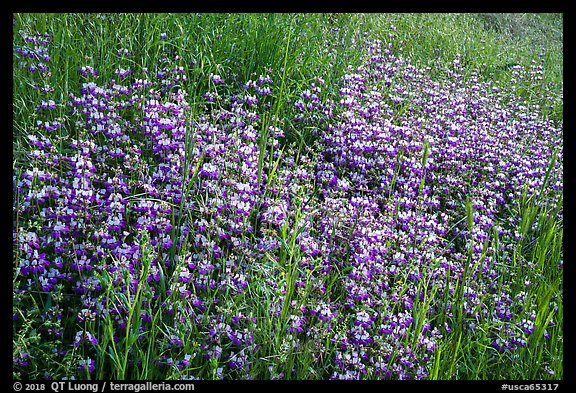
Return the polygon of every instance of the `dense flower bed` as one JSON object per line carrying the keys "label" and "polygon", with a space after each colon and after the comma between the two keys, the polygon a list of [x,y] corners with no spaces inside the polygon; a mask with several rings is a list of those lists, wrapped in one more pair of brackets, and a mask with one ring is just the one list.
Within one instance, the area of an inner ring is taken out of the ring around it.
{"label": "dense flower bed", "polygon": [[[339,378],[359,378],[370,369],[376,376],[398,378],[424,377],[427,363],[439,337],[454,328],[446,321],[459,312],[451,306],[459,289],[465,298],[461,312],[468,329],[474,329],[480,319],[491,322],[494,347],[501,351],[512,350],[525,345],[534,325],[535,309],[525,309],[523,296],[512,298],[505,283],[498,279],[511,259],[513,245],[520,235],[514,231],[519,217],[507,217],[506,210],[519,201],[526,184],[529,195],[540,196],[547,169],[557,148],[558,154],[552,177],[544,190],[562,190],[562,131],[550,121],[541,119],[536,108],[529,108],[514,92],[516,84],[504,89],[473,74],[464,79],[459,59],[455,60],[446,80],[436,81],[430,77],[430,69],[419,70],[401,57],[394,55],[392,45],[374,41],[367,44],[367,61],[363,66],[346,74],[340,89],[340,114],[331,119],[327,130],[319,129],[320,146],[316,178],[323,185],[321,210],[331,214],[320,216],[318,227],[323,248],[322,261],[325,271],[337,263],[340,270],[351,270],[343,282],[346,295],[342,310],[355,326],[339,337],[341,350],[335,359],[341,369],[333,375]],[[514,72],[518,84],[537,81],[542,67],[536,64],[528,71],[516,66]],[[502,250],[496,250],[488,240],[494,232],[501,238]]]}
{"label": "dense flower bed", "polygon": [[[543,69],[536,62],[531,69],[514,68],[515,82],[508,87],[484,80],[479,74],[466,75],[457,58],[444,78],[431,78],[431,69],[418,69],[397,53],[392,45],[367,39],[365,64],[346,73],[333,98],[320,77],[296,100],[294,126],[313,131],[315,145],[304,149],[287,143],[284,133],[292,131],[273,115],[274,80],[267,74],[235,86],[224,77],[212,75],[203,108],[192,108],[181,85],[187,74],[178,61],[167,57],[155,72],[147,71],[138,79],[130,69],[119,68],[112,81],[103,81],[89,65],[78,71],[84,79],[80,93],[60,102],[49,84],[49,35],[25,35],[16,52],[42,98],[37,110],[37,127],[26,135],[30,153],[14,173],[14,324],[16,332],[36,317],[41,340],[53,344],[48,357],[31,348],[15,347],[14,369],[26,376],[32,360],[38,364],[75,356],[79,372],[94,372],[98,355],[109,340],[119,343],[136,329],[140,342],[162,322],[156,366],[179,369],[182,377],[195,378],[193,367],[216,360],[215,377],[254,378],[254,352],[264,357],[269,340],[288,351],[313,351],[312,363],[325,365],[325,378],[344,379],[375,378],[425,378],[438,341],[459,323],[472,331],[480,320],[490,322],[493,347],[502,352],[525,346],[534,329],[535,303],[525,309],[522,294],[514,294],[500,278],[511,258],[518,218],[508,215],[524,192],[552,206],[563,189],[562,129],[521,99],[521,86],[536,82]],[[27,315],[25,306],[39,303],[41,315]],[[289,377],[270,365],[268,378]],[[102,326],[110,326],[113,332],[107,339]]]}

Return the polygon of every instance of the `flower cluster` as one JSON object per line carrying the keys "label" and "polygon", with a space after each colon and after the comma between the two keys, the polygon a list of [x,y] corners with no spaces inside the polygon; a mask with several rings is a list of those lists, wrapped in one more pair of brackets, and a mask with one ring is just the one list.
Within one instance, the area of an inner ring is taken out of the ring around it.
{"label": "flower cluster", "polygon": [[[62,134],[30,134],[27,139],[33,148],[28,156],[30,169],[15,175],[15,213],[20,221],[14,232],[18,268],[15,292],[21,295],[70,291],[74,296],[64,298],[59,306],[76,315],[79,322],[111,320],[115,327],[114,340],[120,340],[129,324],[130,307],[143,280],[149,284],[148,307],[157,302],[179,331],[183,318],[197,320],[197,328],[209,337],[197,359],[216,357],[242,377],[248,377],[250,363],[247,357],[255,347],[252,331],[256,322],[254,318],[221,315],[218,305],[225,294],[241,295],[250,283],[246,266],[259,263],[261,252],[272,252],[279,247],[273,232],[288,224],[292,188],[286,188],[293,173],[284,169],[276,171],[278,161],[286,159],[279,143],[284,131],[271,124],[262,124],[261,113],[269,107],[265,98],[271,94],[272,78],[267,75],[245,83],[237,94],[224,98],[215,90],[212,109],[190,123],[190,108],[184,91],[176,87],[187,79],[181,66],[171,67],[165,58],[153,81],[127,78],[133,73],[130,69],[118,69],[108,85],[98,85],[98,71],[89,65],[78,70],[84,80],[79,95],[71,94],[68,101],[69,119]],[[89,332],[79,331],[70,342],[77,348],[83,340],[97,345],[97,338]],[[38,108],[39,116],[55,109],[54,101],[42,101]],[[167,334],[165,345],[176,350],[182,346],[182,341]],[[143,332],[150,326],[152,313],[142,310],[141,321]],[[186,368],[191,361],[191,354],[182,354],[184,360],[176,368]],[[93,363],[82,359],[81,370],[94,371]],[[224,82],[219,76],[209,75],[215,89]],[[168,356],[158,364],[172,367],[174,356]],[[106,293],[129,293],[125,301]],[[150,258],[149,265],[144,267],[145,254]]]}
{"label": "flower cluster", "polygon": [[[489,240],[494,232],[505,239],[517,240],[515,219],[502,220],[506,211],[513,208],[524,192],[553,206],[562,190],[562,130],[515,93],[523,83],[531,83],[540,75],[541,66],[535,63],[530,71],[519,66],[514,68],[515,84],[506,90],[496,82],[482,81],[477,71],[464,80],[460,57],[456,59],[444,80],[432,79],[430,68],[419,69],[394,52],[393,45],[374,40],[366,43],[366,63],[345,73],[339,92],[341,99],[331,108],[335,116],[316,134],[319,141],[316,179],[321,185],[322,197],[317,230],[324,270],[349,271],[343,282],[346,298],[341,306],[355,326],[340,336],[334,378],[357,379],[367,374],[400,379],[425,377],[428,362],[439,338],[451,329],[438,325],[432,328],[431,322],[455,315],[455,283],[465,280],[463,291],[464,320],[471,330],[482,317],[492,325],[493,346],[502,351],[524,346],[533,329],[533,322],[526,322],[525,315],[535,311],[522,309],[523,300],[509,298],[506,284],[494,287],[503,269],[495,255],[505,255],[504,265],[511,262],[511,254],[494,248]],[[302,113],[297,120],[326,112],[317,95],[306,90],[295,104]],[[423,305],[430,311],[422,322],[414,323]],[[470,228],[464,219],[467,199],[471,207]],[[552,160],[553,166],[548,180],[546,174]]]}
{"label": "flower cluster", "polygon": [[[288,378],[300,365],[259,367],[253,363],[267,356],[273,342],[279,359],[313,348],[312,368],[330,379],[426,379],[439,341],[460,324],[470,333],[480,321],[490,321],[492,346],[503,353],[525,346],[535,330],[536,302],[526,302],[526,293],[516,293],[500,279],[513,258],[512,244],[523,236],[516,231],[518,219],[508,216],[523,195],[553,206],[563,190],[562,129],[521,98],[522,86],[540,79],[541,65],[513,68],[515,83],[506,87],[482,78],[479,71],[465,77],[458,57],[444,78],[433,78],[430,68],[419,69],[396,52],[394,46],[377,40],[364,40],[355,44],[366,56],[361,66],[348,68],[338,86],[328,88],[320,76],[295,99],[294,132],[312,132],[312,146],[290,145],[284,120],[271,113],[275,80],[269,73],[232,87],[227,76],[208,74],[203,106],[195,109],[187,100],[187,72],[177,57],[164,56],[156,71],[139,75],[131,68],[118,68],[108,82],[89,64],[78,70],[82,81],[79,92],[59,103],[44,82],[36,109],[37,126],[26,135],[29,150],[24,164],[14,170],[14,296],[21,302],[45,304],[43,338],[53,340],[55,359],[79,355],[76,373],[95,373],[101,343],[120,342],[133,334],[138,343],[155,331],[158,357],[153,365],[193,380],[200,369],[220,378]],[[14,51],[34,78],[38,71],[49,76],[49,36],[21,34],[25,44]],[[17,348],[14,353],[14,368],[25,374],[35,354],[32,348]],[[129,368],[137,369],[144,360],[131,352]],[[16,309],[15,330],[26,328]],[[62,323],[63,316],[72,316],[74,323]]]}

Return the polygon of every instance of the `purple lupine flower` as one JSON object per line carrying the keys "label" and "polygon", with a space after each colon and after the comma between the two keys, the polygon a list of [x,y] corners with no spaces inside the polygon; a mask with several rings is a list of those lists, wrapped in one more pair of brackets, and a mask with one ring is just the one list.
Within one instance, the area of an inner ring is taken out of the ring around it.
{"label": "purple lupine flower", "polygon": [[210,74],[209,77],[211,81],[215,84],[224,84],[225,82],[219,75],[215,74]]}
{"label": "purple lupine flower", "polygon": [[75,347],[79,347],[82,342],[87,342],[95,346],[99,345],[98,344],[98,341],[95,336],[88,332],[84,331],[78,331],[75,336],[74,341],[74,345]]}
{"label": "purple lupine flower", "polygon": [[89,373],[93,373],[95,370],[95,361],[92,359],[88,357],[89,358],[79,360],[79,364],[78,369],[79,371],[83,371],[87,370]]}

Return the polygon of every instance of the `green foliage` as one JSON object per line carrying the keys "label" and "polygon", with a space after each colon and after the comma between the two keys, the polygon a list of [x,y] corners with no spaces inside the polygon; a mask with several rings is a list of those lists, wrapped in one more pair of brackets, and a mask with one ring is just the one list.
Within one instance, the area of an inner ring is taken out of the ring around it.
{"label": "green foliage", "polygon": [[[193,114],[200,111],[206,103],[203,95],[209,88],[208,75],[215,74],[240,83],[269,72],[278,88],[270,99],[271,111],[263,116],[262,129],[282,124],[288,132],[287,142],[298,141],[301,149],[313,144],[308,135],[299,135],[289,127],[294,117],[294,101],[316,76],[322,76],[329,94],[349,64],[359,64],[361,53],[354,47],[364,31],[387,42],[392,33],[404,43],[403,55],[419,65],[431,66],[439,75],[459,53],[466,71],[478,70],[503,84],[510,79],[513,65],[528,65],[541,51],[547,71],[540,85],[526,86],[524,98],[548,108],[551,119],[562,121],[563,55],[562,14],[61,14],[14,14],[14,30],[50,32],[52,39],[52,70],[49,83],[57,89],[51,95],[59,106],[82,85],[77,71],[87,64],[97,69],[102,80],[111,80],[117,67],[132,68],[138,78],[154,69],[167,53],[177,57],[188,78],[182,87],[188,92]],[[173,367],[160,372],[155,363],[165,353],[169,336],[179,337],[184,343],[180,355],[200,353],[201,334],[195,324],[179,325],[156,311],[163,297],[153,298],[153,291],[164,294],[178,266],[163,274],[159,283],[145,282],[153,251],[143,238],[141,277],[135,288],[127,282],[128,291],[120,294],[105,270],[95,273],[108,300],[105,320],[80,323],[69,314],[60,319],[44,319],[41,315],[52,310],[52,296],[69,297],[68,288],[61,288],[59,296],[39,293],[26,300],[14,292],[13,307],[17,319],[13,324],[14,353],[29,352],[31,368],[28,378],[41,379],[49,369],[55,379],[77,373],[78,359],[95,359],[97,379],[177,379],[192,374],[208,379],[220,379],[218,358],[203,362],[200,355],[184,369]],[[561,198],[553,209],[545,206],[544,186],[538,198],[521,198],[513,214],[521,218],[517,231],[523,236],[512,252],[517,265],[502,267],[502,272],[516,293],[525,292],[526,308],[536,310],[535,331],[526,347],[513,356],[493,349],[484,321],[477,321],[477,328],[471,336],[462,329],[466,317],[460,312],[454,316],[455,328],[436,348],[430,379],[562,379],[563,375],[563,316],[562,297],[563,225],[559,215],[563,202]],[[251,286],[239,298],[230,293],[228,311],[251,313],[260,323],[248,326],[253,336],[265,344],[251,355],[253,378],[268,379],[281,373],[288,379],[325,379],[330,376],[335,345],[324,335],[315,338],[326,341],[324,354],[316,353],[314,340],[288,333],[290,302],[298,307],[340,297],[339,279],[347,274],[337,268],[320,283],[307,282],[304,288],[295,288],[295,280],[300,277],[297,239],[305,225],[306,212],[298,206],[295,220],[277,233],[281,247],[279,263],[264,260],[257,271],[253,271]],[[15,61],[13,71],[13,100],[14,171],[16,177],[29,148],[21,136],[35,125],[38,96]],[[92,349],[84,345],[62,356],[52,352],[64,339],[72,336],[79,330],[90,331],[99,341]],[[435,288],[414,306],[418,317],[409,334],[414,345],[429,313],[430,299],[438,294]],[[115,337],[117,322],[111,318],[117,303],[127,310],[125,336]],[[267,282],[274,278],[286,292],[280,304]],[[467,269],[457,287],[460,311],[469,274]],[[464,222],[473,230],[473,207],[466,200]],[[500,240],[495,230],[488,243],[500,254]],[[273,182],[280,158],[271,163],[268,184]],[[64,104],[58,114],[73,126]],[[288,339],[299,339],[298,350],[289,349]],[[422,163],[425,167],[429,153],[427,142],[423,149]],[[304,189],[297,200],[302,205],[310,197]],[[141,313],[151,313],[151,321],[144,326]],[[319,296],[312,287],[324,285],[326,292]],[[268,148],[265,134],[259,143],[261,151]],[[269,310],[279,308],[278,318],[272,318]],[[200,162],[190,164],[198,173]],[[50,333],[59,328],[62,337]]]}

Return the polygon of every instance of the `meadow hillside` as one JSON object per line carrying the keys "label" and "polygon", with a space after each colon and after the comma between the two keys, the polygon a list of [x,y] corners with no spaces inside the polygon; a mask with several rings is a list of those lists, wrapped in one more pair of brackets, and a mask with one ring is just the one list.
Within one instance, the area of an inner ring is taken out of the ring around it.
{"label": "meadow hillside", "polygon": [[13,14],[13,379],[129,379],[133,380],[280,379],[475,379],[562,380],[563,365],[563,16],[554,14]]}

